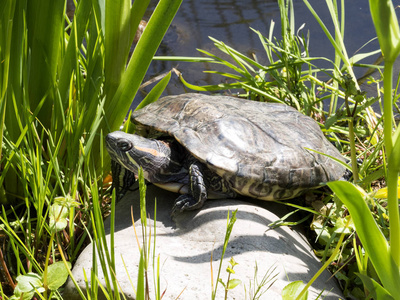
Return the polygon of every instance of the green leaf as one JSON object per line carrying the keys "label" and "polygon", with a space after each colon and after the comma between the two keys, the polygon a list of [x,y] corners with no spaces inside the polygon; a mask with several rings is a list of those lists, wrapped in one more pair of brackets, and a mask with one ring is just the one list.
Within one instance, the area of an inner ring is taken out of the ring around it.
{"label": "green leaf", "polygon": [[326,245],[331,238],[331,232],[330,232],[328,227],[323,225],[318,222],[320,221],[315,221],[311,223],[311,229],[315,231],[318,237],[318,241],[323,245]]}
{"label": "green leaf", "polygon": [[147,186],[146,185],[143,170],[141,166],[138,171],[138,177],[140,196],[140,204],[141,212],[140,210],[141,220],[146,228],[147,225],[146,208],[146,190]]}
{"label": "green leaf", "polygon": [[225,284],[220,277],[219,279],[218,277],[218,282],[224,286],[224,289],[226,289],[226,285]]}
{"label": "green leaf", "polygon": [[239,264],[233,259],[235,258],[231,257],[229,261],[230,265],[231,263],[232,268],[237,265]]}
{"label": "green leaf", "polygon": [[360,277],[364,285],[368,290],[370,292],[370,296],[376,300],[391,300],[395,299],[390,295],[390,293],[374,280],[371,278],[365,275],[358,273],[356,273],[358,277]]}
{"label": "green leaf", "polygon": [[371,52],[355,54],[354,56],[350,58],[350,63],[353,65],[358,62],[371,56],[381,53],[381,49],[377,49],[379,50],[371,51]]}
{"label": "green leaf", "polygon": [[167,72],[169,73],[159,82],[157,84],[141,102],[137,107],[135,110],[141,109],[142,108],[149,104],[158,100],[164,90],[168,84],[171,77],[171,72]]}
{"label": "green leaf", "polygon": [[227,289],[229,290],[234,288],[240,284],[241,284],[241,280],[237,279],[232,279],[230,280],[229,280]]}
{"label": "green leaf", "polygon": [[145,267],[144,254],[143,247],[140,251],[140,258],[138,272],[137,288],[136,295],[136,299],[139,300],[144,300],[145,298],[145,284],[144,280],[145,276]]}
{"label": "green leaf", "polygon": [[215,91],[238,88],[241,88],[243,84],[239,82],[235,83],[229,83],[227,84],[223,83],[215,85],[208,85],[200,86],[191,84],[184,80],[182,75],[179,76],[179,77],[182,83],[187,87],[193,90],[198,91]]}
{"label": "green leaf", "polygon": [[[282,300],[290,300],[297,299],[297,297],[300,293],[304,287],[306,285],[301,281],[295,281],[293,282],[292,282],[286,286],[284,288],[282,291]],[[307,300],[308,296],[308,291],[299,299],[297,300]]]}
{"label": "green leaf", "polygon": [[[48,267],[47,278],[47,285],[48,289],[55,291],[56,290],[62,286],[66,281],[68,277],[68,271],[63,261],[60,261],[53,264]],[[70,270],[71,268],[71,264],[67,261],[68,267]]]}
{"label": "green leaf", "polygon": [[62,206],[68,209],[68,208],[75,207],[79,207],[79,203],[73,199],[70,195],[65,196],[67,197],[55,197],[54,200],[54,204],[57,204]]}
{"label": "green leaf", "polygon": [[378,38],[385,60],[394,61],[399,53],[400,37],[400,31],[398,21],[395,10],[393,4],[392,0],[369,0],[371,15],[374,23]]}
{"label": "green leaf", "polygon": [[393,295],[399,295],[398,285],[400,281],[400,275],[399,270],[393,260],[390,252],[390,248],[386,239],[373,218],[369,209],[360,191],[351,183],[343,181],[329,182],[328,185],[345,205],[347,206],[352,218],[359,237],[365,250],[368,254],[371,261],[384,287]]}
{"label": "green leaf", "polygon": [[58,85],[59,87],[59,92],[63,101],[63,105],[67,105],[68,97],[68,90],[72,73],[74,68],[77,64],[78,55],[77,54],[79,48],[84,38],[86,26],[87,25],[90,14],[93,13],[92,8],[92,1],[79,1],[78,5],[76,8],[73,21],[73,25],[71,29],[71,32],[68,44],[63,58],[62,67],[60,72]]}
{"label": "green leaf", "polygon": [[28,76],[29,82],[28,90],[29,92],[29,99],[32,111],[36,108],[43,98],[46,98],[46,103],[39,112],[38,118],[45,128],[50,128],[53,105],[55,98],[55,92],[54,88],[57,76],[59,56],[63,53],[60,48],[62,43],[64,24],[64,1],[51,1],[31,0],[27,2],[26,20],[28,31],[28,39],[29,59],[31,63]]}
{"label": "green leaf", "polygon": [[19,297],[23,294],[22,300],[29,300],[33,297],[36,292],[35,289],[39,292],[41,293],[45,291],[43,287],[43,283],[40,276],[38,274],[32,273],[28,273],[25,275],[19,275],[16,279],[18,283],[14,291],[14,295],[18,297]]}
{"label": "green leaf", "polygon": [[133,38],[131,31],[136,31],[136,28],[132,28],[128,25],[131,19],[131,0],[114,0],[112,1],[105,1],[105,27],[104,31],[105,39],[105,65],[105,75],[106,79],[105,84],[105,90],[108,97],[112,98],[116,91],[125,70],[130,48]]}
{"label": "green leaf", "polygon": [[164,36],[182,1],[183,0],[161,0],[154,11],[133,53],[125,72],[121,77],[121,81],[111,101],[107,101],[105,109],[106,117],[110,125],[110,131],[117,130],[122,122],[146,72],[156,51]]}

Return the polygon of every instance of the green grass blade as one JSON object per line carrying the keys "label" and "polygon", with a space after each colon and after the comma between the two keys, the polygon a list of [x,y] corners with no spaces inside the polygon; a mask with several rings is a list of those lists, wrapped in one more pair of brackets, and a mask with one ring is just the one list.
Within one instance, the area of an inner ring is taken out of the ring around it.
{"label": "green grass blade", "polygon": [[396,299],[392,297],[389,292],[385,289],[373,279],[365,275],[358,273],[356,273],[361,279],[365,287],[367,287],[369,293],[371,293],[368,295],[374,299],[385,300],[392,300]]}
{"label": "green grass blade", "polygon": [[280,99],[281,98],[276,97],[272,94],[265,92],[265,91],[253,86],[248,85],[248,84],[243,83],[240,85],[247,88],[247,89],[257,93],[257,94],[265,96],[268,99],[274,102],[285,104],[285,102]]}
{"label": "green grass blade", "polygon": [[139,24],[142,19],[144,15],[146,10],[150,3],[150,0],[144,0],[140,1],[134,1],[131,10],[131,28],[135,30],[131,30],[130,42],[131,41],[132,42],[135,36],[136,32],[136,28],[138,28]]}
{"label": "green grass blade", "polygon": [[350,63],[347,53],[346,47],[344,45],[343,37],[341,33],[341,28],[338,22],[338,17],[336,13],[336,9],[332,1],[333,0],[325,0],[327,4],[334,26],[335,30],[335,38],[332,36],[324,23],[315,11],[307,0],[303,0],[303,1],[309,9],[312,14],[317,21],[320,25],[325,34],[330,41],[332,45],[335,49],[335,54],[340,57],[347,68],[347,70],[356,83],[356,78],[352,69]]}
{"label": "green grass blade", "polygon": [[140,258],[138,270],[138,276],[136,294],[136,299],[139,300],[144,300],[145,298],[145,263],[144,254],[144,250],[143,247],[140,251]]}
{"label": "green grass blade", "polygon": [[111,131],[117,130],[122,122],[135,95],[155,53],[161,41],[177,11],[182,1],[183,0],[161,0],[154,11],[142,36],[139,41],[131,58],[125,73],[121,78],[121,82],[112,100],[106,104],[105,111]]}
{"label": "green grass blade", "polygon": [[142,101],[137,107],[135,110],[136,110],[140,109],[153,102],[157,101],[168,84],[171,77],[171,72],[169,72],[161,81],[156,84],[149,93]]}
{"label": "green grass blade", "polygon": [[140,167],[138,171],[138,176],[140,195],[140,210],[141,222],[146,229],[147,225],[146,206],[146,190],[147,188],[144,177],[143,169]]}
{"label": "green grass blade", "polygon": [[[377,50],[365,53],[360,53],[355,55],[350,58],[350,64],[353,65],[359,61],[363,60],[364,59],[375,55],[381,53],[381,50],[379,49]],[[379,66],[371,65],[370,66],[370,67],[379,68]]]}
{"label": "green grass blade", "polygon": [[241,65],[245,65],[248,68],[253,72],[255,72],[255,71],[251,65],[255,66],[258,69],[262,69],[264,66],[251,59],[245,55],[234,49],[233,48],[226,45],[222,42],[218,40],[211,37],[209,37],[214,43],[215,46],[221,51],[227,54],[233,58],[234,58],[237,63],[242,66],[243,70],[245,68]]}
{"label": "green grass blade", "polygon": [[[14,107],[11,102],[13,98],[22,99],[23,91],[23,73],[12,70],[22,70],[24,61],[25,59],[23,50],[26,45],[27,36],[24,15],[24,9],[26,9],[26,1],[6,1],[9,5],[6,6],[4,13],[8,12],[1,21],[2,25],[1,32],[6,32],[6,35],[1,34],[1,58],[1,67],[4,68],[2,72],[2,88],[1,95],[3,100],[7,101],[5,123],[9,136],[14,143],[20,133],[20,129],[17,125],[17,112],[14,111]],[[7,22],[3,24],[6,20]]]}
{"label": "green grass blade", "polygon": [[[214,60],[210,58],[204,57],[192,57],[174,56],[154,56],[153,60],[165,61],[169,61],[188,62],[213,62]],[[197,50],[199,50],[198,48]]]}
{"label": "green grass blade", "polygon": [[124,72],[127,61],[132,40],[130,40],[133,29],[130,27],[131,7],[131,0],[107,0],[105,3],[105,27],[104,31],[105,39],[105,92],[108,97],[112,98],[119,85]]}
{"label": "green grass blade", "polygon": [[27,10],[26,15],[28,29],[28,47],[30,48],[31,60],[31,65],[29,69],[29,98],[32,110],[34,110],[43,97],[47,97],[47,103],[43,107],[38,116],[45,128],[50,128],[52,109],[52,105],[55,96],[53,87],[55,86],[60,50],[64,27],[64,1],[53,1],[29,0],[27,3]]}
{"label": "green grass blade", "polygon": [[3,104],[5,98],[9,79],[13,74],[9,74],[10,60],[10,53],[12,41],[13,31],[13,22],[9,22],[13,19],[15,8],[15,1],[4,1],[0,3],[0,32],[2,33],[0,36],[0,62],[1,60],[0,69],[0,73],[1,77],[0,82],[0,99]]}
{"label": "green grass blade", "polygon": [[226,249],[227,249],[228,244],[233,227],[237,219],[236,215],[238,210],[235,210],[230,217],[230,213],[228,210],[227,221],[227,225],[226,232],[224,240],[224,245],[223,245],[221,257],[217,275],[217,281],[215,285],[215,289],[212,292],[212,299],[215,299],[217,291],[218,283],[219,277],[220,279],[220,274],[222,269],[222,265]]}
{"label": "green grass blade", "polygon": [[[221,64],[226,66],[232,69],[242,75],[248,78],[250,78],[248,71],[242,66],[238,62],[239,66],[239,67],[234,64],[227,61],[223,59],[204,50],[198,49],[198,51],[207,55],[213,58],[214,59],[213,63]],[[232,57],[228,50],[225,49],[221,47],[219,47],[220,50],[230,56],[234,59],[236,58],[234,57]]]}
{"label": "green grass blade", "polygon": [[247,81],[248,79],[241,76],[229,73],[216,71],[204,71],[204,73],[212,74],[216,74],[229,78],[234,79],[238,81]]}
{"label": "green grass blade", "polygon": [[198,91],[216,91],[229,89],[240,88],[243,86],[243,83],[239,83],[223,84],[225,83],[214,85],[209,85],[199,86],[191,84],[184,80],[182,75],[179,76],[179,77],[182,83],[187,87],[193,90]]}
{"label": "green grass blade", "polygon": [[[59,92],[63,101],[64,107],[67,103],[68,99],[68,90],[70,83],[71,75],[77,63],[79,52],[80,47],[82,43],[92,9],[92,5],[91,1],[79,1],[75,13],[72,27],[71,32],[65,53],[63,59],[62,66],[60,74],[58,88],[59,86]],[[94,34],[92,30],[91,33]]]}
{"label": "green grass blade", "polygon": [[400,30],[398,21],[394,7],[392,1],[386,0],[369,0],[371,15],[374,23],[378,38],[381,48],[386,60],[393,62],[397,57],[400,51]]}

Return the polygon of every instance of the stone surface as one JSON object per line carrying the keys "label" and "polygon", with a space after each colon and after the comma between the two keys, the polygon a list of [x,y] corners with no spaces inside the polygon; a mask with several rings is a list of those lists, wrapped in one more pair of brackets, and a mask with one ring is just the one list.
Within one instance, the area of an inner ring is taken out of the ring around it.
{"label": "stone surface", "polygon": [[[233,228],[223,263],[220,277],[226,282],[227,277],[226,268],[232,255],[238,264],[234,267],[235,274],[230,278],[239,278],[243,283],[228,292],[228,299],[249,299],[250,280],[254,287],[254,274],[257,263],[259,282],[271,266],[276,268],[277,280],[272,286],[260,299],[281,299],[281,291],[289,282],[300,280],[307,283],[322,265],[312,253],[312,249],[301,235],[287,227],[270,229],[267,225],[289,212],[286,206],[267,202],[256,202],[260,206],[238,200],[209,200],[201,210],[183,213],[171,219],[170,214],[173,203],[177,195],[161,190],[154,186],[149,186],[147,193],[147,212],[150,216],[149,223],[153,237],[154,227],[153,219],[154,205],[153,199],[157,197],[156,245],[155,254],[160,257],[161,290],[166,293],[162,299],[175,299],[180,295],[179,299],[211,299],[211,278],[216,279],[223,246],[227,222],[227,213],[238,209],[237,220]],[[140,220],[139,191],[128,193],[116,207],[115,242],[116,274],[122,290],[129,299],[135,299],[133,289],[128,278],[127,272],[136,287],[139,258],[138,246],[131,220],[131,207],[132,207],[138,239],[142,244]],[[325,271],[312,286],[309,290],[309,299],[316,299],[321,290],[325,290],[326,299],[337,299],[343,297],[334,279],[330,279],[331,274]],[[89,276],[92,265],[92,248],[90,244],[81,254],[73,269],[73,273],[81,288],[85,290],[83,271]],[[65,299],[80,299],[72,283],[69,279],[63,295]],[[223,299],[224,295],[223,287],[219,284],[216,299]],[[153,273],[149,272],[150,288],[154,287],[152,281]],[[121,261],[121,255],[126,265],[126,270]],[[109,228],[109,219],[104,224]],[[99,282],[104,282],[102,275]]]}

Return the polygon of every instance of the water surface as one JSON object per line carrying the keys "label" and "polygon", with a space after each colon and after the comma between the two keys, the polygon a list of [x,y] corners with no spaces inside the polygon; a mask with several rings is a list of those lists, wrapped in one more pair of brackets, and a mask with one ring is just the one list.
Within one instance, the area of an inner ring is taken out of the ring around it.
{"label": "water surface", "polygon": [[[156,55],[183,56],[203,56],[195,49],[202,49],[218,55],[222,54],[214,46],[209,36],[213,37],[249,56],[256,55],[260,63],[268,65],[268,63],[264,50],[257,35],[252,31],[250,27],[260,31],[267,37],[271,26],[271,21],[275,22],[274,34],[280,38],[280,15],[277,1],[267,0],[184,0],[159,50]],[[366,43],[375,37],[375,32],[370,15],[368,0],[347,0],[345,4],[346,19],[345,28],[345,43],[349,56],[354,55]],[[333,60],[334,51],[329,41],[316,21],[302,0],[294,0],[296,29],[305,24],[303,33],[311,35],[309,48],[311,56],[326,57]],[[183,73],[186,80],[193,84],[199,85],[216,84],[223,82],[224,77],[202,73],[206,70],[217,70],[219,65],[204,63],[165,62],[156,61],[151,64],[146,80],[167,71],[174,67]],[[324,0],[311,0],[309,1],[333,34],[333,28],[328,9]],[[164,94],[178,94],[187,91],[174,75]],[[376,40],[363,48],[362,52],[372,51],[378,48],[378,44]],[[327,68],[331,67],[327,62],[319,61],[317,66]],[[362,76],[365,70],[356,68],[356,76]],[[140,94],[134,101],[134,106],[143,98],[144,94]],[[365,61],[372,64],[376,57]]]}

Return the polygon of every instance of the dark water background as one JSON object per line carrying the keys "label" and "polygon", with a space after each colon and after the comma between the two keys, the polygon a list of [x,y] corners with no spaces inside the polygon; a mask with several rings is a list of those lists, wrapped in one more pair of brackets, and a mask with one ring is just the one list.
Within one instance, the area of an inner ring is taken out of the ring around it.
{"label": "dark water background", "polygon": [[[272,19],[275,23],[274,35],[279,39],[281,30],[279,9],[277,1],[267,0],[184,0],[157,54],[161,56],[202,56],[196,49],[202,49],[217,55],[222,54],[214,46],[212,41],[208,37],[214,37],[244,54],[250,55],[254,53],[260,63],[267,65],[268,63],[266,55],[257,35],[252,31],[250,27],[262,32],[264,36],[268,36]],[[345,0],[346,19],[345,26],[345,43],[349,56],[353,55],[366,43],[376,36],[369,10],[368,0]],[[309,52],[311,56],[326,57],[333,60],[335,51],[319,25],[305,5],[302,0],[294,0],[296,30],[305,22],[303,33],[309,32],[310,36]],[[154,61],[151,65],[145,80],[150,79],[174,67],[181,71],[188,82],[198,85],[217,84],[224,81],[224,77],[202,73],[206,70],[216,70],[218,65],[206,63],[170,62]],[[309,0],[313,7],[334,36],[332,22],[325,1],[321,0]],[[185,89],[174,74],[164,94],[179,94],[189,90]],[[360,51],[366,52],[378,49],[378,43],[376,39]],[[150,90],[150,86],[137,96],[132,106],[135,107],[143,98],[146,92]],[[321,60],[314,63],[321,67],[331,68],[330,64]],[[356,76],[362,76],[366,69],[355,69]],[[378,56],[362,62],[372,63]],[[371,92],[376,87],[370,87]],[[152,9],[156,6],[154,2]],[[400,0],[395,0],[395,4]]]}

